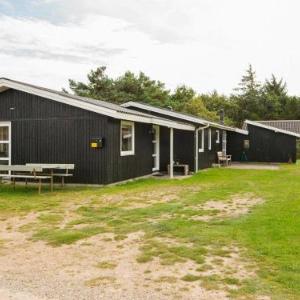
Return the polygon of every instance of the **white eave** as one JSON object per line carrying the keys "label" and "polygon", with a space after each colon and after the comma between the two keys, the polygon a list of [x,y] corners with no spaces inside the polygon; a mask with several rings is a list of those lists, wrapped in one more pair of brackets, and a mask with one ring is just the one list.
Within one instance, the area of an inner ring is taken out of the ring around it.
{"label": "white eave", "polygon": [[112,118],[131,121],[152,124],[163,126],[171,128],[183,130],[194,131],[195,127],[191,125],[163,119],[150,116],[144,116],[137,114],[133,113],[126,113],[117,111],[109,108],[96,105],[73,98],[42,89],[36,87],[5,79],[0,79],[0,93],[8,89],[13,89],[17,90],[42,97],[48,99],[90,111],[104,115]]}
{"label": "white eave", "polygon": [[213,122],[198,118],[198,117],[191,116],[177,112],[169,110],[159,108],[154,106],[136,102],[131,101],[120,105],[127,108],[133,107],[142,109],[172,117],[180,119],[187,122],[190,122],[202,125],[209,125],[209,126],[221,129],[238,133],[246,135],[248,135],[248,131],[246,130],[241,129],[227,126],[223,125]]}
{"label": "white eave", "polygon": [[267,126],[269,125],[262,124],[258,122],[247,120],[245,122],[246,126],[247,124],[255,126],[269,130],[271,130],[275,132],[284,134],[294,136],[298,138],[300,138],[300,134],[299,134],[289,131],[277,128],[272,126]]}

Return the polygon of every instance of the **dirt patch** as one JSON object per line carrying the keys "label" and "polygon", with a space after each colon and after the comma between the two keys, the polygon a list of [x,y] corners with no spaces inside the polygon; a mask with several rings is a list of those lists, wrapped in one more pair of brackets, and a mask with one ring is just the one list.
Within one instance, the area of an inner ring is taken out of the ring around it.
{"label": "dirt patch", "polygon": [[200,216],[194,216],[190,219],[196,220],[203,221],[209,221],[214,219],[231,218],[235,218],[246,214],[250,212],[251,208],[259,204],[263,203],[263,199],[254,196],[250,194],[244,195],[234,195],[231,199],[224,201],[208,201],[203,204],[197,206],[198,209],[207,213]]}
{"label": "dirt patch", "polygon": [[[98,235],[72,245],[66,245],[54,248],[42,242],[32,242],[26,239],[26,235],[22,232],[15,236],[11,236],[13,244],[9,244],[0,258],[0,299],[73,299],[173,299],[177,298],[184,299],[226,299],[226,292],[205,291],[199,284],[183,282],[179,279],[191,269],[195,269],[197,265],[192,262],[170,266],[162,266],[157,258],[147,264],[141,264],[136,261],[143,236],[142,232],[128,234],[127,240],[115,241],[113,234],[106,234]],[[97,267],[98,261],[113,261],[116,267],[103,269]]]}
{"label": "dirt patch", "polygon": [[140,192],[125,192],[112,195],[104,195],[100,196],[98,200],[99,204],[119,204],[117,205],[123,207],[126,209],[142,208],[150,206],[157,203],[164,203],[174,201],[180,199],[180,193],[195,193],[201,191],[202,187],[198,185],[192,185],[190,186],[167,186],[159,187],[159,189],[151,190]]}
{"label": "dirt patch", "polygon": [[[118,240],[114,234],[110,233],[99,234],[71,245],[64,245],[60,247],[52,247],[42,242],[32,242],[29,238],[32,234],[28,231],[18,231],[20,227],[25,226],[37,220],[38,214],[30,214],[24,217],[7,219],[0,224],[0,240],[5,240],[5,244],[0,257],[0,299],[26,300],[79,299],[189,299],[193,300],[228,299],[228,289],[236,288],[235,282],[232,278],[240,280],[255,277],[255,268],[247,261],[242,258],[241,251],[236,246],[226,247],[219,249],[208,247],[205,262],[201,265],[189,260],[168,265],[162,265],[161,260],[157,257],[145,263],[140,263],[136,260],[141,253],[140,248],[144,245],[145,239],[143,231],[129,234],[126,239]],[[193,244],[167,237],[163,238],[156,237],[158,242],[164,243],[170,247],[177,246],[193,247]],[[207,285],[207,278],[217,275],[221,282],[219,286],[215,284],[212,290]],[[230,277],[232,282],[223,282]]]}
{"label": "dirt patch", "polygon": [[241,249],[236,246],[227,246],[216,249],[208,247],[208,255],[205,256],[205,261],[203,265],[204,266],[203,270],[199,269],[201,275],[206,276],[211,276],[216,275],[221,277],[230,276],[234,278],[239,280],[243,280],[252,278],[256,276],[256,268],[254,264],[249,260],[244,257],[241,253]]}

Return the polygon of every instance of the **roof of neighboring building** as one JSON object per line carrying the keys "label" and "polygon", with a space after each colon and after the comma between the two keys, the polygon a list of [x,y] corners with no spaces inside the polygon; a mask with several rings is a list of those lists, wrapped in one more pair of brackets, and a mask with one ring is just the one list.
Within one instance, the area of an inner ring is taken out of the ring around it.
{"label": "roof of neighboring building", "polygon": [[300,120],[272,120],[268,121],[258,121],[259,123],[270,126],[274,127],[288,131],[294,132],[295,133],[300,134]]}
{"label": "roof of neighboring building", "polygon": [[241,129],[223,125],[218,123],[209,121],[199,117],[192,115],[163,108],[158,107],[143,103],[130,101],[121,105],[124,107],[131,108],[131,107],[136,108],[142,109],[146,111],[151,112],[157,113],[163,115],[167,117],[173,117],[181,120],[185,122],[190,122],[195,124],[206,125],[217,128],[235,132],[246,135],[249,133],[245,130]]}
{"label": "roof of neighboring building", "polygon": [[254,121],[246,120],[244,123],[244,128],[247,128],[247,125],[251,125],[266,129],[271,130],[275,132],[276,132],[288,135],[295,136],[295,137],[300,138],[300,134],[287,130],[282,129],[272,126],[264,124],[263,124],[259,121]]}
{"label": "roof of neighboring building", "polygon": [[62,103],[77,107],[86,110],[105,115],[113,118],[131,121],[154,124],[182,130],[194,130],[194,126],[179,122],[158,117],[123,107],[119,105],[100,100],[82,97],[42,87],[9,79],[5,78],[0,78],[0,93],[8,89],[13,89],[18,90]]}

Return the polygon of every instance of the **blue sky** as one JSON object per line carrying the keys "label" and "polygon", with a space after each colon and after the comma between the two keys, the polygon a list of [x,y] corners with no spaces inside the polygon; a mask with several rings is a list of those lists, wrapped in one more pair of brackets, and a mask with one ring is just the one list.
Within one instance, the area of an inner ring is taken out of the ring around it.
{"label": "blue sky", "polygon": [[285,79],[291,94],[300,94],[299,76],[300,64],[300,43],[298,38],[300,25],[298,14],[300,6],[299,1],[293,0],[242,0],[101,0],[13,0],[0,0],[0,75],[57,89],[68,86],[68,79],[85,80],[88,71],[100,65],[107,65],[110,76],[118,76],[128,69],[136,72],[143,71],[153,78],[165,82],[171,90],[180,84],[186,84],[201,92],[208,92],[216,89],[223,93],[230,93],[240,79],[248,64],[252,63],[257,72],[258,78],[262,81],[273,73]]}

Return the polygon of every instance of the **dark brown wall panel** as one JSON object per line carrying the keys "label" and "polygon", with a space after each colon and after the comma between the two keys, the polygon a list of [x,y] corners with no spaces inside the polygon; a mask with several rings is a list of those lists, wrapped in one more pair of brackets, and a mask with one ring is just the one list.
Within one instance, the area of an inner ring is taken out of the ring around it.
{"label": "dark brown wall panel", "polygon": [[[104,184],[149,174],[152,170],[152,138],[149,133],[151,126],[136,122],[136,155],[120,157],[120,120],[114,119],[54,101],[14,90],[9,90],[0,94],[0,121],[12,121],[12,164],[37,163],[74,163],[76,167],[74,175],[70,180],[77,183],[85,183]],[[89,147],[90,140],[96,137],[105,137],[105,145],[103,149],[93,149]]]}
{"label": "dark brown wall panel", "polygon": [[[230,134],[229,139],[229,145],[228,154],[233,154],[233,160],[238,161],[242,160],[242,155],[243,151],[245,151],[248,161],[253,162],[288,162],[290,158],[294,163],[296,160],[296,138],[292,136],[276,132],[266,129],[251,125],[248,125],[249,136],[234,133]],[[243,149],[243,141],[247,138],[250,142],[250,147],[247,151]]]}

